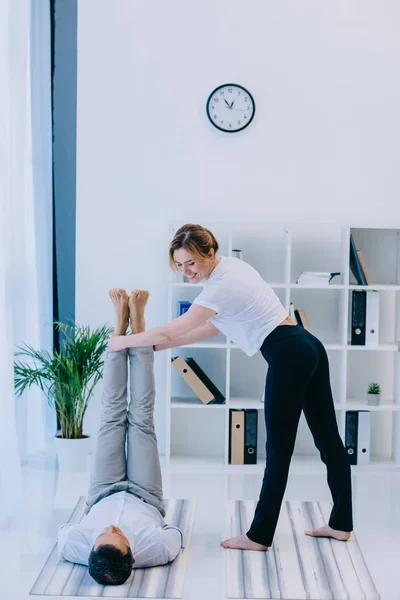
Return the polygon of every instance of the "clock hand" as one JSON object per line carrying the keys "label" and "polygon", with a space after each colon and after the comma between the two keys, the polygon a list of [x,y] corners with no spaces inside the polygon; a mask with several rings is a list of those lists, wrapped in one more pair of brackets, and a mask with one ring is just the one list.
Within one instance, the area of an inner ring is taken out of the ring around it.
{"label": "clock hand", "polygon": [[234,102],[233,100],[230,106],[230,109],[232,109]]}
{"label": "clock hand", "polygon": [[231,107],[225,98],[224,100],[228,107],[229,108],[231,109]]}

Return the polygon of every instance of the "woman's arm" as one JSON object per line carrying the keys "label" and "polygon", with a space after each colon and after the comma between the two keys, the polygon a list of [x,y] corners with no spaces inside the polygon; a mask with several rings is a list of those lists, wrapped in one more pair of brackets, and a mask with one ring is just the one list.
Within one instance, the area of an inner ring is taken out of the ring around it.
{"label": "woman's arm", "polygon": [[131,347],[139,347],[169,344],[175,339],[187,334],[201,325],[204,325],[207,320],[217,313],[215,311],[193,303],[188,311],[167,325],[151,329],[147,331],[129,336],[111,336],[108,345],[108,351],[116,351]]}
{"label": "woman's arm", "polygon": [[166,349],[184,346],[204,340],[214,336],[218,334],[219,330],[208,320],[206,323],[197,327],[197,328],[190,332],[173,340],[169,343],[163,344],[156,344],[154,349],[157,351],[166,350]]}

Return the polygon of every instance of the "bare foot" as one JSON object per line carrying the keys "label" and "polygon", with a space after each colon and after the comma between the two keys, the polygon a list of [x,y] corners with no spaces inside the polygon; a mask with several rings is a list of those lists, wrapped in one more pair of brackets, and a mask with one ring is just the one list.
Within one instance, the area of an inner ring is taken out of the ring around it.
{"label": "bare foot", "polygon": [[220,546],[225,548],[246,550],[259,551],[267,551],[268,547],[257,543],[250,540],[245,534],[243,535],[231,538],[220,543]]}
{"label": "bare foot", "polygon": [[126,291],[120,288],[114,288],[109,291],[109,295],[114,305],[115,309],[115,322],[114,335],[125,335],[129,323],[128,320],[129,314],[128,301],[129,299]]}
{"label": "bare foot", "polygon": [[129,297],[129,306],[130,322],[132,333],[140,333],[145,331],[145,322],[144,313],[145,307],[147,303],[149,295],[149,291],[138,289],[134,289],[131,293]]}
{"label": "bare foot", "polygon": [[304,532],[306,535],[314,537],[328,537],[336,539],[340,541],[347,541],[351,538],[351,533],[332,529],[329,525],[325,525],[317,529],[305,530]]}

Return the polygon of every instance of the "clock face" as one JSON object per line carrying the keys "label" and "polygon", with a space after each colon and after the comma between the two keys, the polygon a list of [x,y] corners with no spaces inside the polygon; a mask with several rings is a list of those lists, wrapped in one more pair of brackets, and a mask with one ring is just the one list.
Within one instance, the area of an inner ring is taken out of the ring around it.
{"label": "clock face", "polygon": [[253,97],[246,89],[239,85],[235,84],[225,84],[216,88],[209,96],[206,107],[208,117],[212,124],[219,130],[232,133],[240,131],[247,127],[253,119],[255,112],[255,103]]}

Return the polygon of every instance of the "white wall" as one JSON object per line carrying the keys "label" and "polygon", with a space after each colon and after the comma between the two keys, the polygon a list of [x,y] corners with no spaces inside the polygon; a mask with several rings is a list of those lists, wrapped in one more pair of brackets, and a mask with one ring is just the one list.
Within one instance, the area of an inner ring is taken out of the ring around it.
{"label": "white wall", "polygon": [[[400,38],[398,31],[400,4],[395,0],[275,1],[204,0],[197,3],[184,1],[80,0],[78,7],[77,244],[76,319],[96,324],[111,319],[112,313],[106,291],[112,286],[145,287],[152,293],[147,315],[148,327],[166,322],[168,222],[175,219],[181,222],[211,220],[290,222],[330,221],[361,226],[400,226],[399,192],[400,86],[399,80]],[[237,134],[225,134],[212,127],[205,114],[206,97],[218,85],[229,81],[243,84],[255,96],[256,117],[247,130]],[[155,358],[158,395],[156,419],[161,450],[164,442],[163,419],[165,360],[160,354]],[[90,434],[97,428],[99,407],[97,397],[89,412],[85,427]]]}

